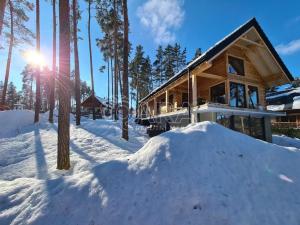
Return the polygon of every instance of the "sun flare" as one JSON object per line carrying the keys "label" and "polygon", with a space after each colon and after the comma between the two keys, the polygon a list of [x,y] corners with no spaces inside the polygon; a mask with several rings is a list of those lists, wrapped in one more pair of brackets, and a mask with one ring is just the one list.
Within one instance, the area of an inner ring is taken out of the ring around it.
{"label": "sun flare", "polygon": [[41,68],[45,67],[47,64],[45,59],[43,55],[44,54],[42,54],[38,52],[33,50],[29,50],[24,53],[24,57],[27,62],[32,65],[37,67],[39,66]]}

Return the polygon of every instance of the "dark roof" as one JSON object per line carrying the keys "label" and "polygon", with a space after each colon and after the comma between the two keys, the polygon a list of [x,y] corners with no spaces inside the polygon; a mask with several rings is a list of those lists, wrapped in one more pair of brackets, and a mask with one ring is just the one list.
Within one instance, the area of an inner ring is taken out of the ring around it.
{"label": "dark roof", "polygon": [[293,102],[295,101],[295,97],[296,97],[300,96],[300,88],[291,88],[285,90],[274,92],[267,94],[266,100],[268,105],[280,105],[284,104],[287,105],[291,105],[288,107],[292,107]]}
{"label": "dark roof", "polygon": [[84,107],[102,107],[106,105],[102,103],[99,99],[99,98],[93,95],[90,96],[81,103],[81,106]]}
{"label": "dark roof", "polygon": [[223,39],[215,44],[214,46],[210,48],[204,53],[200,56],[187,65],[185,68],[175,75],[162,85],[154,90],[148,95],[141,100],[140,102],[144,101],[153,95],[181,77],[190,69],[194,68],[200,64],[211,59],[218,54],[252,27],[254,27],[257,31],[281,67],[291,81],[295,80],[287,68],[274,48],[264,32],[255,18],[253,18],[235,30]]}

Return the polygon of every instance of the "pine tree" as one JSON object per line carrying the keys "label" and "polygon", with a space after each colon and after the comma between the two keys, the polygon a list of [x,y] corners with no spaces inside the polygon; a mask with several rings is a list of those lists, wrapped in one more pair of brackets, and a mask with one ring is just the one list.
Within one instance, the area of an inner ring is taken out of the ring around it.
{"label": "pine tree", "polygon": [[153,64],[153,70],[154,82],[156,86],[161,86],[165,79],[164,77],[163,64],[163,60],[164,54],[162,46],[160,45],[156,51],[157,51],[156,56],[156,58]]}
{"label": "pine tree", "polygon": [[50,82],[50,104],[49,117],[48,119],[50,123],[53,123],[53,113],[55,105],[55,88],[56,70],[56,25],[57,27],[56,20],[56,0],[52,0],[52,25],[53,29],[52,38],[53,43],[52,50],[52,72]]}
{"label": "pine tree", "polygon": [[10,19],[10,38],[9,45],[8,56],[7,60],[5,77],[4,86],[2,95],[1,104],[4,105],[5,103],[6,94],[8,81],[9,77],[11,61],[13,47],[14,41],[14,8],[13,4],[11,0],[9,0],[8,3],[9,3]]}
{"label": "pine tree", "polygon": [[175,72],[176,65],[175,64],[175,59],[173,51],[174,50],[172,46],[170,45],[171,44],[167,45],[164,51],[163,68],[163,70],[165,74],[165,80],[167,80],[174,76]]}
{"label": "pine tree", "polygon": [[202,53],[201,48],[197,48],[195,52],[195,54],[193,60],[199,57],[199,55],[200,57]]}
{"label": "pine tree", "polygon": [[[35,110],[34,121],[35,123],[39,122],[39,115],[41,106],[41,102],[40,83],[40,69],[39,65],[36,69],[36,95]],[[40,4],[39,0],[36,0],[36,51],[39,55],[40,51]]]}
{"label": "pine tree", "polygon": [[153,85],[152,68],[151,61],[149,56],[148,56],[142,60],[141,71],[141,80],[143,81],[144,85],[142,85],[140,97],[140,99],[144,98],[145,96],[149,94],[149,92],[153,89]]}
{"label": "pine tree", "polygon": [[151,62],[149,56],[145,57],[144,56],[143,46],[139,45],[136,48],[135,56],[134,57],[130,63],[129,68],[129,73],[131,80],[130,85],[131,89],[136,91],[134,95],[132,90],[131,95],[135,97],[136,105],[136,115],[138,115],[138,111],[137,110],[138,106],[138,102],[148,94],[151,90],[153,86],[152,71],[152,67]]}
{"label": "pine tree", "polygon": [[28,13],[33,10],[33,4],[26,0],[20,0],[16,1],[10,0],[8,1],[9,11],[9,28],[8,26],[9,31],[5,32],[4,33],[9,43],[9,47],[5,74],[4,87],[2,93],[1,100],[1,104],[5,104],[5,100],[8,82],[10,73],[10,69],[12,58],[13,46],[19,46],[22,44],[31,44],[32,39],[34,38],[34,34],[25,26],[27,21],[29,20]]}
{"label": "pine tree", "polygon": [[10,82],[8,86],[7,95],[7,103],[11,110],[12,109],[14,108],[14,104],[18,103],[19,99],[19,96],[16,90],[16,88],[14,84],[12,83],[14,82]]}
{"label": "pine tree", "polygon": [[70,167],[69,145],[70,137],[70,91],[69,87],[70,79],[70,23],[69,6],[69,2],[64,0],[59,0],[59,82],[59,105],[58,128],[58,136],[57,169],[64,169],[68,170]]}
{"label": "pine tree", "polygon": [[28,65],[27,64],[21,73],[23,85],[22,86],[23,98],[23,102],[22,102],[25,106],[26,109],[28,109],[32,110],[33,102],[33,87],[34,73],[35,75],[34,68],[31,67],[33,66]]}
{"label": "pine tree", "polygon": [[77,4],[77,0],[73,0],[72,8],[73,14],[73,34],[74,54],[74,58],[75,72],[74,70],[75,76],[75,90],[76,110],[76,125],[80,125],[81,109],[80,103],[81,105],[80,96],[80,74],[79,63],[78,44],[77,32],[78,30],[77,26],[78,20],[78,16],[79,12]]}
{"label": "pine tree", "polygon": [[1,38],[2,31],[4,20],[5,9],[7,0],[1,0],[0,3],[0,36]]}

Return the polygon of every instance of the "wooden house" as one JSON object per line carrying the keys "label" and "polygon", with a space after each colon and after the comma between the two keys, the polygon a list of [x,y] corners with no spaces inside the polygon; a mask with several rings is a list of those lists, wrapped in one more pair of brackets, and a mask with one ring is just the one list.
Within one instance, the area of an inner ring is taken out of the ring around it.
{"label": "wooden house", "polygon": [[276,112],[281,112],[286,114],[287,115],[278,116],[274,118],[272,118],[271,122],[274,128],[300,128],[300,87],[296,87],[298,88],[292,88],[280,91],[273,92],[268,94],[267,97],[267,109]]}
{"label": "wooden house", "polygon": [[93,107],[95,107],[95,110],[97,117],[102,118],[103,115],[107,115],[107,111],[111,112],[111,107],[108,103],[106,99],[92,95],[87,98],[81,103],[81,107],[83,108],[83,114],[92,114]]}
{"label": "wooden house", "polygon": [[266,89],[291,82],[293,78],[260,26],[255,18],[253,18],[227,36],[190,63],[181,71],[175,75],[165,83],[153,91],[139,102],[139,118],[142,123],[152,123],[162,125],[169,124],[172,126],[185,126],[188,124],[207,120],[217,122],[227,127],[250,135],[264,140],[271,141],[270,117],[283,114],[266,110],[266,99],[265,95]]}

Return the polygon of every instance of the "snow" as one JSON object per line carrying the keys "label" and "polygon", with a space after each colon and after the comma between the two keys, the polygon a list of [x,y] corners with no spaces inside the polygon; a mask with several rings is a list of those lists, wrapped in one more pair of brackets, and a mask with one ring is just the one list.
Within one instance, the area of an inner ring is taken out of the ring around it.
{"label": "snow", "polygon": [[286,137],[288,136],[282,135],[273,135],[272,138],[273,139],[273,143],[277,144],[278,145],[288,147],[292,147],[289,149],[291,149],[295,148],[294,149],[296,152],[299,148],[300,150],[300,139],[296,138]]}
{"label": "snow", "polygon": [[285,104],[280,104],[282,105],[267,105],[267,110],[274,111],[280,111],[284,110],[285,106]]}
{"label": "snow", "polygon": [[267,99],[272,99],[280,97],[287,96],[293,94],[300,94],[300,87],[296,88],[294,88],[289,91],[277,94],[272,95],[267,97]]}
{"label": "snow", "polygon": [[[117,225],[128,224],[132,225],[175,224],[219,224],[242,225],[247,224],[298,225],[300,220],[300,198],[299,194],[300,186],[299,162],[300,158],[298,146],[287,147],[282,140],[276,144],[270,144],[230,130],[211,122],[204,122],[173,130],[148,140],[145,134],[145,129],[130,122],[130,143],[121,139],[120,123],[107,120],[96,120],[83,119],[81,126],[77,127],[71,122],[71,171],[56,171],[56,153],[57,123],[51,125],[43,118],[39,125],[25,124],[19,132],[10,137],[0,136],[0,224],[42,224]],[[5,120],[0,120],[0,127],[7,124]],[[15,117],[9,112],[3,112],[8,117]]]}
{"label": "snow", "polygon": [[25,126],[33,123],[34,113],[34,112],[27,110],[13,110],[8,113],[7,112],[9,111],[0,111],[0,128],[1,126],[0,133],[0,137],[7,137],[14,136],[19,133],[21,128]]}

